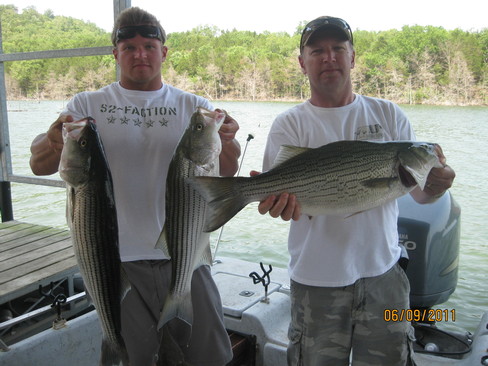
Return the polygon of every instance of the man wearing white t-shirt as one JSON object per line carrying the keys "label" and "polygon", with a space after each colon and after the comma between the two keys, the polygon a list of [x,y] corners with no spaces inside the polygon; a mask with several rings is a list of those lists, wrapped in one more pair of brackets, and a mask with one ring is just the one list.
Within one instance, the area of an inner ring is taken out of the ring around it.
{"label": "man wearing white t-shirt", "polygon": [[[166,35],[158,20],[152,15],[139,8],[128,8],[116,18],[112,35],[113,53],[121,72],[120,80],[97,91],[77,94],[68,104],[66,109],[46,133],[35,138],[31,146],[31,168],[36,175],[54,174],[57,170],[63,145],[61,130],[63,122],[72,122],[89,116],[95,119],[112,174],[118,219],[120,255],[123,267],[131,283],[131,289],[122,302],[122,333],[132,366],[153,366],[158,362],[161,335],[157,330],[159,315],[171,285],[171,261],[155,246],[165,221],[165,190],[168,167],[178,142],[197,107],[213,108],[206,99],[162,83],[161,66],[166,59],[167,49],[165,45]],[[230,342],[223,323],[223,313],[220,297],[208,266],[201,266],[194,272],[192,280],[192,297],[194,309],[194,321],[191,328],[178,319],[172,319],[164,329],[179,346],[184,359],[179,359],[180,364],[223,366],[233,358]],[[237,170],[240,147],[234,136],[240,126],[228,115],[219,132],[222,143],[222,151],[219,159],[221,175],[232,176]],[[175,360],[178,356],[172,351],[170,356]]]}
{"label": "man wearing white t-shirt", "polygon": [[[383,319],[384,309],[409,309],[409,283],[405,274],[398,264],[400,253],[397,230],[398,207],[396,201],[347,217],[327,215],[310,218],[300,214],[300,207],[295,196],[284,193],[277,197],[272,196],[260,203],[258,212],[287,220],[292,219],[288,241],[290,257],[289,270],[291,281],[292,318],[289,330],[288,364],[311,366],[347,365],[351,356],[353,364],[396,366],[414,364],[411,346],[413,330],[408,322],[388,323]],[[332,17],[319,17],[306,25],[301,37],[299,62],[302,71],[310,80],[311,98],[279,115],[274,122],[269,133],[263,164],[263,171],[270,169],[281,145],[291,145],[314,148],[339,140],[370,140],[381,141],[414,140],[415,136],[408,120],[399,107],[390,101],[353,94],[350,73],[355,64],[352,30],[344,20]],[[429,175],[424,192],[417,187],[411,193],[415,200],[421,203],[433,202],[451,186],[455,173],[446,163],[440,147],[437,152],[445,168],[434,168]]]}

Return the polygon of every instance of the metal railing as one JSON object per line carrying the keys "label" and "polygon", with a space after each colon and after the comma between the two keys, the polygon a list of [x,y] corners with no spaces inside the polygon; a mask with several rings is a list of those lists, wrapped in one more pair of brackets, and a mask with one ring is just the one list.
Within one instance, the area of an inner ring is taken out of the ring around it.
{"label": "metal railing", "polygon": [[[6,221],[13,220],[13,215],[10,182],[60,187],[65,187],[64,182],[58,179],[40,178],[13,174],[8,123],[7,100],[4,63],[6,62],[53,58],[76,57],[107,55],[112,54],[112,46],[83,48],[56,50],[47,50],[31,52],[24,52],[3,54],[1,23],[0,26],[0,209],[2,221]],[[131,0],[113,0],[114,10],[114,20],[120,12],[131,6]]]}

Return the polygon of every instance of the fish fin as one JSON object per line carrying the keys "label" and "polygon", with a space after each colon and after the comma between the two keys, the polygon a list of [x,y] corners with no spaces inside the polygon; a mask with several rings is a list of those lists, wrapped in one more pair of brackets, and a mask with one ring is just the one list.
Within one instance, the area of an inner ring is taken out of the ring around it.
{"label": "fish fin", "polygon": [[400,152],[399,156],[399,160],[402,167],[411,175],[422,190],[424,190],[427,180],[427,178],[432,168],[439,168],[444,166],[441,164],[437,155],[433,154],[424,160],[420,167],[415,168],[411,167],[408,163],[408,159],[404,157]]}
{"label": "fish fin", "polygon": [[347,215],[343,217],[346,219],[350,218],[359,214],[366,211],[363,210],[362,211],[358,211]]}
{"label": "fish fin", "polygon": [[373,188],[390,187],[392,183],[396,181],[396,178],[395,178],[389,177],[391,178],[377,178],[365,180],[360,183],[363,185],[369,188]]}
{"label": "fish fin", "polygon": [[[124,366],[129,366],[129,359],[127,351],[124,344],[122,348],[121,346],[113,344],[104,338],[102,341],[101,350],[100,362],[100,366],[119,366],[121,361]],[[122,345],[124,341],[121,339]]]}
{"label": "fish fin", "polygon": [[307,151],[311,149],[311,148],[304,147],[300,147],[289,145],[281,145],[278,153],[273,163],[272,169],[273,168],[274,168],[288,160]]}
{"label": "fish fin", "polygon": [[165,224],[162,230],[158,239],[154,248],[161,249],[166,257],[171,258],[167,241],[166,226]]}
{"label": "fish fin", "polygon": [[231,219],[249,203],[245,199],[239,192],[239,182],[251,178],[241,177],[218,177],[201,176],[197,177],[186,178],[186,182],[192,186],[195,190],[199,192],[207,203],[206,221],[204,226],[203,231],[210,232],[217,230]]}
{"label": "fish fin", "polygon": [[186,295],[176,296],[172,294],[168,296],[162,311],[160,317],[158,324],[158,330],[162,328],[165,324],[174,318],[178,318],[182,320],[191,326],[193,322],[193,308],[191,296],[191,292],[188,292]]}
{"label": "fish fin", "polygon": [[430,169],[426,172],[422,172],[412,169],[411,167],[402,165],[402,166],[414,179],[423,191],[427,181],[427,177],[430,171]]}
{"label": "fish fin", "polygon": [[86,284],[85,287],[86,300],[89,306],[90,305],[94,305],[93,299],[91,295],[90,296],[90,291],[86,288]]}
{"label": "fish fin", "polygon": [[68,185],[67,186],[67,192],[66,209],[66,213],[67,225],[69,229],[71,229],[73,220],[73,216],[75,211],[74,207],[75,197],[75,192],[74,188]]}
{"label": "fish fin", "polygon": [[207,265],[211,266],[212,264],[212,255],[211,250],[209,244],[205,249],[203,253],[199,262],[195,268],[195,269],[202,265]]}
{"label": "fish fin", "polygon": [[131,284],[127,274],[126,273],[122,266],[120,268],[120,301],[121,303],[127,294],[131,289]]}
{"label": "fish fin", "polygon": [[120,357],[118,353],[116,348],[112,346],[112,344],[105,339],[103,339],[102,342],[101,348],[100,365],[102,366],[112,365],[116,365],[120,364]]}

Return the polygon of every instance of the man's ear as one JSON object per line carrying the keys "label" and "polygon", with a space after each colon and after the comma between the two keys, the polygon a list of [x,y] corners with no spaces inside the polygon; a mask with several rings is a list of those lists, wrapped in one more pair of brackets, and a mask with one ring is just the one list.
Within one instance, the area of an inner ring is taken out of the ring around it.
{"label": "man's ear", "polygon": [[351,69],[354,69],[355,65],[355,51],[356,50],[352,49],[351,62]]}
{"label": "man's ear", "polygon": [[300,56],[299,54],[298,59],[302,73],[305,75],[307,75],[307,73],[306,68],[305,68],[303,59],[301,55]]}
{"label": "man's ear", "polygon": [[114,58],[117,62],[118,64],[118,51],[116,47],[114,47],[112,51]]}

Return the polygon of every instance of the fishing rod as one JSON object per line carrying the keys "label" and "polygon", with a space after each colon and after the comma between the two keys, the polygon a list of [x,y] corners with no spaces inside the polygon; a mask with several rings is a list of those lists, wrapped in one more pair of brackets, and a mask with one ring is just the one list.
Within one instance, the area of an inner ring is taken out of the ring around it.
{"label": "fishing rod", "polygon": [[[239,176],[246,152],[250,140],[254,139],[254,135],[252,134],[248,134],[248,137],[247,137],[245,146],[241,159],[236,176]],[[223,231],[225,225],[223,225],[220,229],[219,234],[217,239],[213,257],[212,261],[214,264],[215,260],[218,250]]]}

